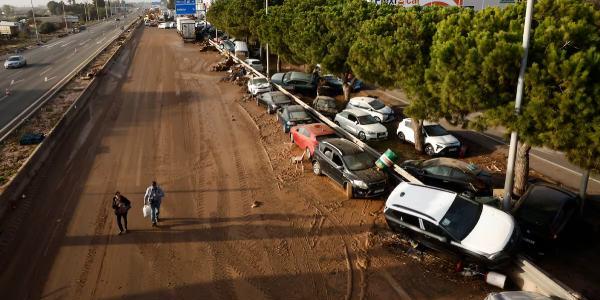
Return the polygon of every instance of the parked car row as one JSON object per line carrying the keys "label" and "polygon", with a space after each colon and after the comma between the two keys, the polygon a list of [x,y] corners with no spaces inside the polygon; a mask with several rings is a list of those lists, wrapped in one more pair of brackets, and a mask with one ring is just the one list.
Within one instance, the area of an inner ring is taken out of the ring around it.
{"label": "parked car row", "polygon": [[[276,117],[285,132],[290,134],[290,141],[301,149],[312,164],[312,172],[318,176],[325,175],[341,187],[347,199],[358,198],[382,197],[389,193],[384,208],[384,216],[392,231],[403,233],[429,248],[456,255],[462,259],[492,268],[504,266],[515,252],[522,249],[522,244],[536,247],[548,245],[558,238],[578,216],[579,201],[575,194],[549,184],[533,184],[516,203],[511,214],[493,205],[483,204],[476,197],[491,197],[493,193],[492,175],[475,165],[457,159],[442,157],[425,160],[409,160],[399,163],[401,167],[420,180],[423,184],[403,182],[396,186],[390,175],[376,167],[376,158],[349,140],[342,138],[328,125],[315,122],[302,106],[293,104],[293,100],[280,91],[272,91],[271,83],[266,78],[255,78],[248,81],[248,92],[255,96],[257,105],[264,105],[269,114],[276,113]],[[392,110],[375,97],[353,97],[344,110],[339,111],[335,98],[318,95],[311,103],[315,110],[332,119],[340,127],[364,141],[388,139],[388,131],[382,123],[393,121],[396,117]],[[458,153],[462,143],[437,123],[425,122],[423,128],[426,154],[433,156]],[[298,92],[309,91],[312,87],[312,78],[301,72],[289,72],[274,76],[273,82],[283,85],[287,90]],[[402,119],[397,129],[397,135],[400,140],[414,143],[414,131],[410,119]]]}

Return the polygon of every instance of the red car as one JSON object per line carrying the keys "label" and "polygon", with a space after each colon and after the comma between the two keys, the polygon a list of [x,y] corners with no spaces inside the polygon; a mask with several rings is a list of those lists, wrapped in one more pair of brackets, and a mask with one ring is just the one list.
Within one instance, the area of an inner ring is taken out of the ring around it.
{"label": "red car", "polygon": [[312,124],[305,124],[292,127],[290,131],[290,137],[291,141],[297,145],[300,149],[305,149],[306,153],[305,156],[308,155],[308,158],[312,157],[315,148],[319,141],[326,138],[336,137],[335,131],[325,124],[321,123],[314,123]]}

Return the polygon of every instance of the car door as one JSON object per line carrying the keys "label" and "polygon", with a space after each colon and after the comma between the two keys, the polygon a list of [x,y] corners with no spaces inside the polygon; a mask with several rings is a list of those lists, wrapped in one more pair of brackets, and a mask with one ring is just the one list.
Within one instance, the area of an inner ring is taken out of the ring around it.
{"label": "car door", "polygon": [[415,138],[414,137],[414,132],[412,128],[412,120],[408,119],[407,119],[403,121],[403,128],[402,133],[403,131],[406,140],[412,143],[414,143]]}
{"label": "car door", "polygon": [[332,165],[333,151],[331,147],[324,145],[322,145],[321,152],[322,152],[321,161],[321,172],[331,178],[333,177]]}
{"label": "car door", "polygon": [[350,131],[350,122],[348,119],[348,114],[345,112],[341,113],[340,113],[338,118],[337,119],[338,122],[340,126],[341,127],[346,130]]}
{"label": "car door", "polygon": [[425,183],[429,185],[433,185],[434,186],[452,190],[456,190],[454,184],[449,179],[452,169],[446,166],[432,166],[424,169],[425,173],[424,175]]}
{"label": "car door", "polygon": [[470,184],[471,180],[471,178],[469,175],[458,169],[452,168],[451,171],[450,177],[448,178],[449,184],[453,186],[453,190],[462,192],[464,191],[468,191],[477,192],[472,184]]}
{"label": "car door", "polygon": [[357,117],[352,114],[349,113],[348,115],[347,122],[347,130],[353,134],[355,135],[358,134],[359,128]]}
{"label": "car door", "polygon": [[447,233],[441,228],[437,225],[427,220],[419,219],[420,224],[420,228],[424,231],[423,236],[422,242],[427,246],[431,248],[442,252],[447,251],[456,252],[453,248],[450,243],[451,239]]}
{"label": "car door", "polygon": [[297,136],[297,144],[300,148],[304,150],[307,146],[309,141],[308,139],[310,135],[310,132],[307,132],[309,131],[302,127],[300,128],[299,128]]}
{"label": "car door", "polygon": [[339,152],[335,151],[333,152],[332,161],[332,172],[330,177],[339,184],[343,185],[345,180],[344,173],[344,166],[341,154]]}

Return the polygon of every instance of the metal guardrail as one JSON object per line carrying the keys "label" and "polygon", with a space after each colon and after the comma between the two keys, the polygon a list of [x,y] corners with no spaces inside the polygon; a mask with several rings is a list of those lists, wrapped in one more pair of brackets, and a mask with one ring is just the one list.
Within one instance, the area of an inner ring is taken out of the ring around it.
{"label": "metal guardrail", "polygon": [[[6,139],[18,128],[38,111],[45,103],[51,99],[82,70],[98,56],[103,51],[120,36],[120,34],[105,42],[104,46],[98,49],[88,57],[74,69],[26,108],[2,128],[0,130],[0,144]],[[139,19],[135,18],[125,27],[128,28]]]}
{"label": "metal guardrail", "polygon": [[[520,255],[515,258],[514,263],[516,269],[510,274],[514,281],[524,290],[536,292],[552,297],[556,297],[560,299],[572,300],[585,299],[580,295],[559,281],[551,277],[545,272],[530,261]],[[356,144],[364,150],[377,157],[382,155],[378,151],[352,135],[321,114],[279,85],[272,83],[276,88],[291,98],[298,104],[314,115],[322,122],[334,129],[338,133]],[[215,42],[209,39],[209,43],[222,53],[226,53],[236,62],[242,65],[259,77],[269,79],[265,76],[228,51],[220,48]],[[413,183],[424,184],[395,163],[392,170],[408,181]]]}

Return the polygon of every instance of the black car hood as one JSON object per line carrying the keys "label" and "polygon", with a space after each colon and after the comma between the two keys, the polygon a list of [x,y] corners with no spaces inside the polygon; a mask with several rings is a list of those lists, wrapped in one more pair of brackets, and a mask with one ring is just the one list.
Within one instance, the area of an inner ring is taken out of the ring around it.
{"label": "black car hood", "polygon": [[352,179],[356,179],[361,180],[368,184],[371,183],[379,182],[384,180],[388,178],[387,177],[386,174],[374,167],[371,168],[362,170],[355,171],[351,171],[354,178]]}

